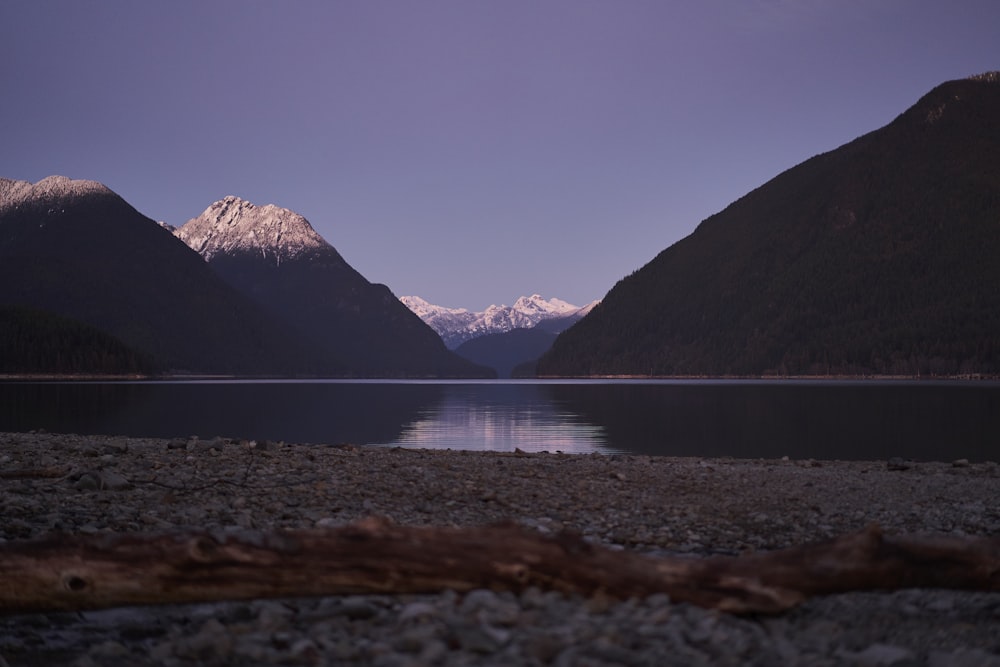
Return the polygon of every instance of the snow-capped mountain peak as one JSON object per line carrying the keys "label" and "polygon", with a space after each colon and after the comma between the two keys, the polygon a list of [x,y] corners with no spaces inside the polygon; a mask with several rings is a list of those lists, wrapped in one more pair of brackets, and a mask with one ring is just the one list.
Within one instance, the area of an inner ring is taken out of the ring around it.
{"label": "snow-capped mountain peak", "polygon": [[94,195],[115,195],[112,191],[104,185],[96,181],[69,178],[64,176],[54,175],[45,178],[33,184],[25,181],[0,178],[0,211],[17,208],[25,204],[38,205],[54,205],[62,200]]}
{"label": "snow-capped mountain peak", "polygon": [[210,205],[199,217],[190,220],[175,231],[175,235],[200,254],[208,261],[217,253],[235,254],[246,253],[258,253],[267,258],[272,258],[278,264],[285,260],[292,259],[311,249],[330,247],[304,217],[290,210],[271,204],[259,206],[235,196],[228,196]]}
{"label": "snow-capped mountain peak", "polygon": [[404,296],[399,299],[413,312],[423,319],[430,317],[444,316],[449,315],[460,315],[470,312],[463,308],[455,309],[438,306],[432,304],[418,296]]}
{"label": "snow-capped mountain peak", "polygon": [[417,296],[402,296],[399,300],[412,311],[443,338],[450,349],[454,349],[461,341],[452,346],[447,335],[450,332],[463,331],[477,320],[480,315],[463,308],[454,309],[435,305]]}
{"label": "snow-capped mountain peak", "polygon": [[[419,297],[405,296],[399,299],[440,335],[449,348],[454,349],[464,342],[484,335],[509,331],[513,329],[530,328],[545,320],[570,317],[583,309],[562,300],[554,298],[546,300],[539,294],[519,297],[512,306],[494,304],[479,312],[472,312],[466,309],[457,309],[434,305]],[[592,308],[590,303],[585,309]]]}
{"label": "snow-capped mountain peak", "polygon": [[515,301],[513,306],[499,305],[492,305],[481,314],[484,327],[491,333],[506,331],[516,328],[530,328],[542,320],[565,316],[579,308],[559,299],[544,300],[539,294],[534,294],[529,297],[522,296]]}
{"label": "snow-capped mountain peak", "polygon": [[529,297],[523,296],[517,299],[512,307],[512,310],[523,313],[527,316],[532,316],[537,315],[544,319],[555,316],[563,316],[579,309],[578,307],[565,301],[555,298],[544,300],[540,294],[534,294]]}

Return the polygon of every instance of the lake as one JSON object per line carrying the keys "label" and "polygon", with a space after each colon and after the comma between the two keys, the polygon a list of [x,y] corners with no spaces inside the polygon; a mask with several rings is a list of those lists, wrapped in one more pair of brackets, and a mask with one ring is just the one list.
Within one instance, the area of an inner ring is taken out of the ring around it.
{"label": "lake", "polygon": [[818,459],[885,459],[896,456],[918,460],[1000,460],[1000,383],[983,381],[656,380],[490,381],[394,381],[206,380],[200,381],[74,382],[0,382],[0,432],[44,429],[53,432],[159,437],[214,436],[329,444],[345,443],[472,450],[628,453],[676,456]]}

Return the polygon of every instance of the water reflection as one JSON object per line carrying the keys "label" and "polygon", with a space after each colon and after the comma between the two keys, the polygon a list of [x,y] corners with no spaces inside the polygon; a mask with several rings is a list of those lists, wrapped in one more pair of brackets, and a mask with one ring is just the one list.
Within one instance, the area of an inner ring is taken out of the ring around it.
{"label": "water reflection", "polygon": [[677,382],[630,382],[617,384],[610,391],[596,383],[559,383],[546,386],[552,401],[584,419],[604,427],[608,440],[638,454],[715,457],[879,460],[897,456],[917,460],[996,460],[1000,455],[1000,384],[981,382],[769,381],[681,381]]}
{"label": "water reflection", "polygon": [[290,442],[334,444],[344,443],[381,444],[396,442],[405,427],[441,399],[442,387],[433,384],[251,381],[223,381],[211,382],[26,383],[0,383],[0,431],[26,431],[40,428],[52,432],[126,435],[136,437],[184,437],[195,435],[204,438],[217,436],[281,440]]}
{"label": "water reflection", "polygon": [[0,431],[43,429],[53,432],[160,437],[223,436],[331,444],[348,443],[414,447],[509,451],[620,452],[675,456],[728,456],[746,458],[884,459],[895,456],[920,460],[997,460],[1000,456],[1000,382],[739,382],[735,381],[619,382],[442,382],[228,381],[224,382],[0,383]]}
{"label": "water reflection", "polygon": [[504,451],[544,451],[572,453],[611,452],[615,450],[608,444],[604,428],[589,423],[571,411],[559,411],[541,385],[529,384],[484,383],[467,385],[446,385],[441,402],[427,407],[415,421],[406,427],[395,445],[409,447]]}

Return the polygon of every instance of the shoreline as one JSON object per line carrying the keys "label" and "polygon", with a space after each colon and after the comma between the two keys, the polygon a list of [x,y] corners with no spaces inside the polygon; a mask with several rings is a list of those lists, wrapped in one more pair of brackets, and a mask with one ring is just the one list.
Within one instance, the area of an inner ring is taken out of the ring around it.
{"label": "shoreline", "polygon": [[0,382],[37,381],[53,381],[58,382],[129,381],[190,382],[209,381],[359,382],[497,383],[635,381],[660,382],[786,382],[920,382],[1000,382],[1000,375],[984,374],[966,374],[942,376],[902,375],[666,375],[600,375],[578,376],[542,376],[527,378],[465,378],[443,377],[361,377],[339,376],[199,374],[116,374],[0,373]]}
{"label": "shoreline", "polygon": [[[509,520],[548,535],[570,530],[597,544],[646,554],[690,557],[778,549],[854,532],[876,522],[887,533],[1000,534],[1000,514],[994,509],[1000,469],[996,463],[906,463],[898,467],[884,461],[842,461],[678,458],[620,454],[541,454],[298,444],[227,439],[158,439],[39,433],[0,433],[0,540],[25,540],[53,533],[153,533],[180,529],[261,530],[342,526],[376,514],[406,525],[476,526]],[[0,617],[0,655],[11,664],[171,664],[593,664],[866,664],[860,656],[906,656],[910,664],[959,664],[966,654],[987,665],[1000,663],[993,632],[1000,615],[1000,594],[911,590],[892,593],[855,593],[816,599],[776,618],[739,618],[655,599],[618,602],[572,598],[536,590],[518,594],[477,591],[464,595],[362,596],[157,607],[94,612]]]}
{"label": "shoreline", "polygon": [[[796,525],[800,540],[780,539],[765,548],[781,548],[810,539],[815,541],[865,528],[869,523],[917,532],[935,527],[912,508],[925,508],[932,514],[948,511],[953,503],[992,502],[1000,475],[1000,464],[994,461],[830,460],[780,458],[684,457],[622,453],[577,453],[402,448],[376,445],[304,443],[217,437],[158,438],[37,432],[0,433],[0,480],[5,486],[43,471],[63,471],[58,484],[50,481],[44,488],[62,498],[69,494],[92,500],[79,480],[88,473],[113,473],[129,480],[125,497],[140,500],[164,486],[183,490],[208,477],[226,481],[229,489],[198,489],[210,499],[221,503],[231,492],[266,477],[294,494],[303,477],[317,477],[336,489],[344,523],[380,510],[403,517],[402,523],[428,524],[441,511],[452,525],[469,525],[516,519],[519,512],[565,515],[575,508],[575,527],[586,536],[587,523],[602,523],[603,515],[620,511],[634,517],[683,500],[691,517],[695,507],[701,515],[695,522],[722,525],[731,511],[729,520],[745,522],[754,507],[781,510],[783,517],[770,516],[776,527]],[[820,523],[808,516],[854,516],[865,521]],[[413,501],[422,495],[452,497],[453,502],[435,505]],[[756,514],[749,526],[758,535],[771,524]],[[344,469],[354,484],[346,484],[329,476]],[[673,547],[676,542],[664,537],[645,546]],[[456,524],[451,507],[464,504],[463,520]],[[1000,534],[1000,512],[987,524]],[[657,511],[646,518],[649,524],[666,521]],[[748,525],[733,526],[730,536],[741,535]],[[390,504],[377,501],[380,492],[396,500]],[[553,497],[541,492],[557,489],[563,494]],[[633,546],[645,542],[632,539],[619,542]],[[359,497],[372,501],[352,507]],[[372,479],[385,486],[368,488]],[[898,523],[903,508],[908,521]],[[481,493],[461,493],[461,489],[475,489]],[[534,504],[517,499],[531,496]],[[195,494],[190,503],[204,499]],[[407,502],[420,508],[414,513]]]}

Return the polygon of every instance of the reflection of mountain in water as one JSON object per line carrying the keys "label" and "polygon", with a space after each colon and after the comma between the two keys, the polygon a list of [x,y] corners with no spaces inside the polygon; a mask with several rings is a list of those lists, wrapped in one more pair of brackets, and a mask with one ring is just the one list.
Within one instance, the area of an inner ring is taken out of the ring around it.
{"label": "reflection of mountain in water", "polygon": [[877,460],[897,456],[921,460],[996,460],[1000,425],[1000,382],[910,382],[728,381],[535,383],[315,382],[228,382],[0,383],[0,432],[45,429],[52,432],[160,437],[217,436],[325,444],[381,444],[414,447],[507,451],[620,452],[673,456]]}
{"label": "reflection of mountain in water", "polygon": [[910,459],[947,461],[962,458],[979,461],[996,458],[996,435],[1000,430],[1000,388],[983,383],[802,382],[788,381],[754,382],[720,382],[553,384],[544,386],[554,403],[605,429],[610,443],[629,452],[656,455],[712,457],[877,460],[898,456]]}
{"label": "reflection of mountain in water", "polygon": [[427,411],[427,406],[441,400],[441,386],[426,384],[262,382],[179,382],[175,383],[20,383],[0,384],[0,431],[24,431],[41,428],[54,432],[155,437],[218,436],[332,444],[343,443],[371,444],[395,442],[405,426]]}
{"label": "reflection of mountain in water", "polygon": [[517,448],[527,451],[543,451],[571,453],[611,452],[603,429],[588,422],[574,413],[558,410],[540,384],[483,383],[444,385],[441,403],[428,406],[418,420],[406,427],[401,437],[395,444],[407,447],[503,451],[513,451]]}

